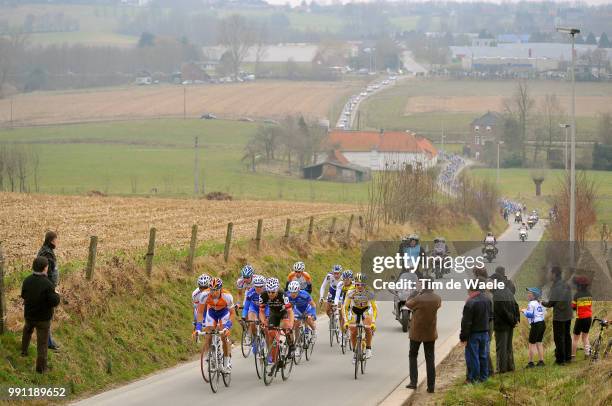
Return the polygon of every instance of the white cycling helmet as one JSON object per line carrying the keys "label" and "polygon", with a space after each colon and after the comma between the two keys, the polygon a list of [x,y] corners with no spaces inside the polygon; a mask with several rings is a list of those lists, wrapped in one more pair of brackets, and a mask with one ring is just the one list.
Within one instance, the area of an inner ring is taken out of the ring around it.
{"label": "white cycling helmet", "polygon": [[301,261],[297,261],[299,262],[295,262],[293,266],[293,271],[298,272],[303,272],[305,269],[305,264]]}
{"label": "white cycling helmet", "polygon": [[203,288],[208,288],[211,280],[211,278],[210,276],[206,274],[203,274],[198,277],[197,282],[198,287]]}
{"label": "white cycling helmet", "polygon": [[266,278],[260,275],[255,275],[253,278],[253,286],[258,287],[264,287],[266,283]]}
{"label": "white cycling helmet", "polygon": [[288,292],[291,293],[296,293],[300,291],[300,283],[297,281],[293,281],[289,283],[288,288]]}
{"label": "white cycling helmet", "polygon": [[265,290],[268,292],[276,292],[279,290],[280,284],[278,279],[276,278],[268,278],[266,281],[265,286]]}

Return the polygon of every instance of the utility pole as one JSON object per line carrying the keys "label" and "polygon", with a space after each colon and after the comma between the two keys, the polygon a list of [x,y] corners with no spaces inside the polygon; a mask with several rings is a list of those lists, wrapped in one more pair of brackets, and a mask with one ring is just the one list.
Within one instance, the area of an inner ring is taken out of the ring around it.
{"label": "utility pole", "polygon": [[496,183],[499,184],[500,174],[500,145],[504,143],[502,142],[504,141],[498,140],[497,145],[497,164],[496,179]]}
{"label": "utility pole", "polygon": [[187,86],[183,85],[183,118],[185,121],[186,117],[186,87]]}
{"label": "utility pole", "polygon": [[198,136],[195,137],[194,148],[195,155],[194,158],[194,194],[196,197],[199,193],[199,155],[198,140]]}
{"label": "utility pole", "polygon": [[564,152],[564,167],[567,172],[568,169],[568,164],[569,166],[568,159],[568,129],[570,128],[570,124],[560,124],[560,128],[564,128],[565,133]]}
{"label": "utility pole", "polygon": [[444,122],[442,122],[442,126],[441,141],[441,149],[443,155],[445,151],[444,147],[445,137],[445,129]]}

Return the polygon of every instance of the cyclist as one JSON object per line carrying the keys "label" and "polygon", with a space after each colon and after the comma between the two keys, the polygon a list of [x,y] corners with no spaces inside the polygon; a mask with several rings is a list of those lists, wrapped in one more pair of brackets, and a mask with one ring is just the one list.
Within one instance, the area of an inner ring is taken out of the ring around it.
{"label": "cyclist", "polygon": [[421,259],[418,263],[417,269],[413,269],[413,266],[409,266],[405,271],[410,271],[416,273],[419,278],[422,278],[423,263],[425,260],[426,254],[425,250],[421,247],[420,242],[420,238],[418,234],[413,233],[407,236],[403,237],[402,241],[399,247],[399,254],[402,255],[407,254],[410,259],[411,257],[409,264],[417,264],[418,258],[421,257]]}
{"label": "cyclist", "polygon": [[293,271],[288,275],[288,279],[286,284],[285,289],[287,289],[290,282],[296,280],[300,282],[300,286],[302,290],[306,290],[310,294],[312,294],[312,279],[310,275],[305,271],[305,264],[300,261],[294,263],[293,267]]}
{"label": "cyclist", "polygon": [[295,323],[295,330],[296,332],[300,327],[302,317],[306,323],[310,328],[314,336],[316,333],[316,304],[308,292],[300,289],[300,285],[298,281],[291,281],[288,286],[288,297],[289,301],[293,307],[294,317],[296,318]]}
{"label": "cyclist", "polygon": [[[260,275],[255,275],[253,278],[253,286],[246,292],[245,296],[244,307],[242,313],[242,319],[252,321],[258,320],[259,310],[259,296],[263,293],[266,281],[264,277]],[[255,323],[250,323],[249,329],[251,337],[255,337],[256,329]],[[253,351],[256,352],[255,344],[253,341]]]}
{"label": "cyclist", "polygon": [[579,275],[573,279],[577,289],[572,302],[572,307],[576,314],[576,318],[573,331],[572,352],[572,358],[575,358],[579,341],[582,341],[585,357],[590,355],[589,333],[592,322],[592,306],[593,298],[589,288],[590,282],[587,276]]}
{"label": "cyclist", "polygon": [[[354,286],[347,291],[342,311],[344,313],[345,329],[350,326],[351,339],[352,347],[355,348],[357,331],[356,324],[356,315],[362,316],[366,334],[366,349],[365,356],[369,359],[372,355],[372,335],[376,328],[377,308],[374,292],[366,287],[366,275],[359,273],[354,277]],[[354,354],[353,359],[353,363],[357,362]]]}
{"label": "cyclist", "polygon": [[[347,291],[352,287],[353,279],[353,272],[347,269],[342,273],[341,280],[338,284],[336,290],[336,294],[334,298],[334,306],[342,306],[344,302]],[[344,318],[343,313],[341,310],[339,315],[340,319],[340,325],[342,328],[341,334],[344,334],[346,330],[344,328]]]}
{"label": "cyclist", "polygon": [[[198,310],[196,329],[202,331],[202,320],[204,320],[205,331],[209,333],[216,327],[220,324],[221,336],[223,343],[224,364],[223,369],[227,372],[231,370],[231,344],[229,338],[234,317],[234,313],[231,311],[234,306],[233,296],[227,290],[223,289],[223,282],[219,277],[211,279],[209,290],[200,295]],[[211,335],[209,334],[205,338],[203,350],[206,355],[211,342]]]}
{"label": "cyclist", "polygon": [[[320,288],[320,298],[319,300],[321,304],[326,300],[326,312],[328,316],[331,316],[333,306],[333,302],[336,294],[337,285],[341,280],[342,266],[337,264],[333,266],[332,271],[326,275]],[[328,289],[329,284],[329,291]]]}
{"label": "cyclist", "polygon": [[248,264],[242,268],[241,272],[241,276],[237,279],[236,283],[237,291],[237,296],[236,301],[237,307],[242,305],[244,310],[245,293],[253,286],[254,268]]}
{"label": "cyclist", "polygon": [[194,328],[193,335],[197,334],[196,326],[197,320],[198,307],[200,300],[200,295],[204,292],[208,290],[211,278],[208,274],[203,274],[198,277],[197,282],[197,288],[193,291],[192,295],[193,313],[193,324]]}
{"label": "cyclist", "polygon": [[[265,327],[279,327],[288,331],[287,336],[289,347],[289,353],[293,354],[294,348],[291,331],[293,327],[294,319],[294,315],[293,310],[288,298],[280,288],[280,281],[276,278],[267,278],[265,286],[265,291],[259,296],[259,316],[262,323]],[[269,349],[272,341],[279,332],[275,330],[268,330],[265,337]],[[272,360],[276,355],[273,348],[272,350]],[[270,311],[266,317],[266,307]]]}

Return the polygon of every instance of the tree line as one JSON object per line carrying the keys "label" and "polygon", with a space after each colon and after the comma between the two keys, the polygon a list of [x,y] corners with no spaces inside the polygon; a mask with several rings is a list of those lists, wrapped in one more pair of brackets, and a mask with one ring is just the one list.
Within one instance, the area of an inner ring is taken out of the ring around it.
{"label": "tree line", "polygon": [[242,161],[246,163],[252,172],[256,172],[259,163],[285,162],[287,172],[291,173],[295,170],[313,164],[317,161],[317,156],[321,150],[321,144],[327,133],[326,128],[315,122],[309,122],[302,116],[287,116],[277,124],[265,124],[260,126],[245,146]]}
{"label": "tree line", "polygon": [[0,191],[5,191],[26,193],[32,191],[32,186],[35,192],[39,191],[39,180],[40,157],[37,150],[20,144],[0,144]]}

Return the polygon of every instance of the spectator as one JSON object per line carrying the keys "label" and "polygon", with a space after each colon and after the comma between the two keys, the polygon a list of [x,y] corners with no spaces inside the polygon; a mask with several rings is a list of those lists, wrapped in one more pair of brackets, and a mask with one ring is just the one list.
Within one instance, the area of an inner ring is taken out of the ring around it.
{"label": "spectator", "polygon": [[[509,287],[506,284],[503,289],[497,289],[493,290],[493,300],[494,326],[496,349],[496,356],[497,372],[504,373],[514,371],[515,367],[513,353],[513,335],[514,329],[520,320],[519,308],[514,296]],[[505,283],[504,276],[496,272],[490,278]]]}
{"label": "spectator", "polygon": [[590,355],[589,333],[592,320],[592,296],[589,290],[589,279],[585,276],[576,276],[574,279],[577,289],[572,302],[572,307],[576,312],[576,319],[574,324],[572,348],[572,358],[575,358],[577,350],[578,342],[582,340],[585,356]]}
{"label": "spectator", "polygon": [[[46,231],[45,238],[43,244],[38,253],[38,256],[41,256],[47,259],[48,263],[48,277],[55,287],[57,287],[59,280],[59,274],[56,256],[55,253],[56,245],[58,241],[57,233],[53,231]],[[59,350],[59,347],[52,338],[50,329],[49,327],[48,342],[48,348],[55,351]]]}
{"label": "spectator", "polygon": [[410,337],[409,367],[410,371],[410,382],[406,387],[410,389],[416,389],[418,381],[418,372],[417,359],[420,346],[422,342],[423,344],[425,355],[427,374],[427,392],[433,393],[435,386],[435,342],[438,336],[437,331],[437,312],[441,305],[441,299],[427,284],[424,285],[420,294],[406,303],[406,306],[411,309],[412,315],[409,338]]}
{"label": "spectator", "polygon": [[527,288],[528,294],[528,307],[522,310],[530,325],[529,342],[529,362],[526,368],[532,368],[535,366],[533,361],[536,351],[539,357],[538,366],[544,366],[544,358],[543,339],[546,327],[545,322],[546,309],[542,305],[540,301],[541,295],[541,290],[538,288]]}
{"label": "spectator", "polygon": [[465,347],[465,353],[466,363],[468,371],[467,378],[468,383],[482,382],[487,380],[489,376],[489,321],[491,313],[491,301],[481,292],[475,288],[471,288],[466,302],[463,309],[463,314],[461,324],[460,341]]}
{"label": "spectator", "polygon": [[494,275],[498,281],[503,281],[505,285],[510,291],[513,295],[517,294],[516,293],[516,288],[514,284],[511,280],[506,277],[505,268],[502,266],[498,266],[495,270],[495,271]]}
{"label": "spectator", "polygon": [[[492,306],[490,315],[489,324],[489,328],[488,332],[489,336],[489,342],[491,342],[493,337],[494,327],[494,312],[493,308],[494,306],[493,297],[493,293],[486,289],[481,291],[490,301]],[[486,267],[479,267],[472,270],[474,277],[481,281],[486,283],[488,279],[488,275]],[[489,350],[488,357],[489,374],[492,375],[494,374],[494,369],[490,352]]]}
{"label": "spectator", "polygon": [[560,267],[556,266],[551,269],[550,277],[553,283],[550,292],[549,300],[541,303],[546,307],[553,308],[553,334],[555,346],[555,364],[560,365],[571,362],[571,352],[572,342],[570,332],[573,314],[571,304],[572,300],[570,287],[562,279],[562,271]]}
{"label": "spectator", "polygon": [[48,270],[48,260],[44,257],[38,256],[33,263],[33,274],[27,277],[24,281],[22,287],[21,296],[24,301],[24,313],[25,323],[23,331],[21,354],[27,357],[29,346],[34,329],[36,329],[37,339],[37,349],[36,372],[40,373],[44,373],[48,370],[47,363],[47,348],[49,331],[54,309],[60,302],[60,297],[55,291],[53,284],[47,276]]}

